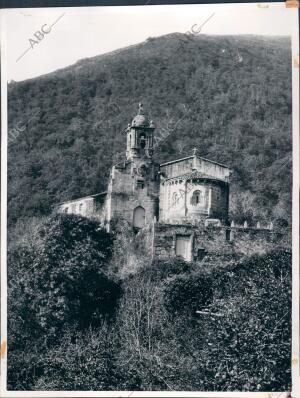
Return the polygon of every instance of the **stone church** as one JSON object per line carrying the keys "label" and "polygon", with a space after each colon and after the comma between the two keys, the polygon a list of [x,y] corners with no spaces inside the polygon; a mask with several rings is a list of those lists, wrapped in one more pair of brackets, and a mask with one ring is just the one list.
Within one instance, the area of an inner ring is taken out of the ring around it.
{"label": "stone church", "polygon": [[138,113],[125,130],[127,140],[126,159],[111,168],[107,191],[93,195],[65,202],[59,205],[58,212],[71,213],[99,219],[104,227],[110,232],[114,221],[121,219],[125,220],[137,231],[146,227],[151,230],[152,242],[152,255],[157,258],[166,259],[179,255],[188,261],[202,260],[203,257],[211,255],[230,255],[236,253],[245,254],[253,251],[260,252],[278,243],[281,237],[269,227],[248,228],[246,223],[242,226],[229,225],[228,215],[229,207],[229,189],[231,170],[225,165],[200,157],[194,148],[192,155],[158,165],[153,160],[155,126],[144,111],[140,103]]}

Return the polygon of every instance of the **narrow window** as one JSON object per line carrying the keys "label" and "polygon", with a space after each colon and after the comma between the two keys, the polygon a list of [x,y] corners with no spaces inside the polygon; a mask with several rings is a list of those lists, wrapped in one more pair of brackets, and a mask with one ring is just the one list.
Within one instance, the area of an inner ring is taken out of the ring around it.
{"label": "narrow window", "polygon": [[202,203],[203,201],[203,192],[199,190],[195,190],[197,191],[194,191],[192,196],[191,199],[191,203],[193,206],[197,206],[197,205]]}
{"label": "narrow window", "polygon": [[144,134],[141,134],[140,137],[140,144],[141,148],[145,148],[146,144],[146,138]]}
{"label": "narrow window", "polygon": [[205,249],[201,248],[202,249],[198,249],[197,252],[197,259],[200,261],[205,257],[206,253]]}
{"label": "narrow window", "polygon": [[230,232],[232,232],[228,229],[226,229],[226,240],[229,241],[230,241]]}
{"label": "narrow window", "polygon": [[144,189],[144,181],[140,180],[138,180],[137,183],[137,189]]}
{"label": "narrow window", "polygon": [[231,229],[227,229],[226,232],[226,240],[230,242],[232,242],[234,239],[234,231]]}

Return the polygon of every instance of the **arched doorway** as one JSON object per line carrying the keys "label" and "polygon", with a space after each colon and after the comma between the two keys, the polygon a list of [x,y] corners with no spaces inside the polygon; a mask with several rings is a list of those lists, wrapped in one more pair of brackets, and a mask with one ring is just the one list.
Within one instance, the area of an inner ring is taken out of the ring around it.
{"label": "arched doorway", "polygon": [[133,214],[133,226],[136,228],[143,228],[145,224],[145,210],[143,207],[139,206],[135,208]]}

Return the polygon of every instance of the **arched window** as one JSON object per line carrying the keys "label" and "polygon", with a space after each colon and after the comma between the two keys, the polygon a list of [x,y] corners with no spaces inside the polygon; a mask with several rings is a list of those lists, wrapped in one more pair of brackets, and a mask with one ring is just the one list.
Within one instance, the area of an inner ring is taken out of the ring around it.
{"label": "arched window", "polygon": [[193,193],[193,194],[191,198],[191,204],[194,206],[196,206],[203,203],[204,198],[203,196],[203,192],[199,190],[195,190]]}

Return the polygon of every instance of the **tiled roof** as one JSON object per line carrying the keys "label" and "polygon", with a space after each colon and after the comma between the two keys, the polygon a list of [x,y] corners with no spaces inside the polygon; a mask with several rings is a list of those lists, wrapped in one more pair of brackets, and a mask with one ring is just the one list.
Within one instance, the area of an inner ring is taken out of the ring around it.
{"label": "tiled roof", "polygon": [[82,200],[90,198],[93,198],[101,196],[105,196],[107,193],[107,191],[105,191],[100,193],[99,193],[82,197],[69,200],[59,203],[58,206],[68,203],[76,202]]}
{"label": "tiled roof", "polygon": [[213,177],[213,176],[195,170],[195,171],[190,172],[185,174],[173,177],[167,178],[166,181],[168,181],[176,179],[176,180],[180,179],[185,180],[198,178],[201,179],[207,179],[219,181],[226,181],[226,177],[225,179]]}

